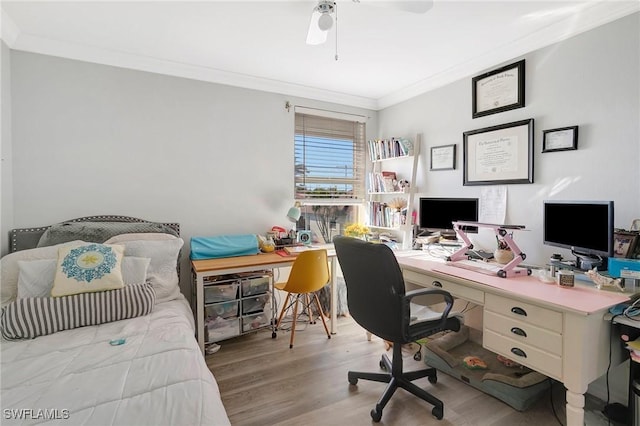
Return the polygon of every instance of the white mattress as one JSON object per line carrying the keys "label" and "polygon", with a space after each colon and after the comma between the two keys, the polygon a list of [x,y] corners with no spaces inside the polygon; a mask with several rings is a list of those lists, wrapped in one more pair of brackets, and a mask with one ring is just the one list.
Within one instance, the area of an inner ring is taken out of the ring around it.
{"label": "white mattress", "polygon": [[[133,425],[230,425],[229,420],[221,401],[217,383],[207,367],[194,336],[193,316],[185,299],[156,304],[151,315],[100,325],[69,330],[27,341],[1,341],[1,424]],[[109,341],[125,337],[126,342],[119,346],[111,346]],[[20,414],[23,419],[15,419]]]}

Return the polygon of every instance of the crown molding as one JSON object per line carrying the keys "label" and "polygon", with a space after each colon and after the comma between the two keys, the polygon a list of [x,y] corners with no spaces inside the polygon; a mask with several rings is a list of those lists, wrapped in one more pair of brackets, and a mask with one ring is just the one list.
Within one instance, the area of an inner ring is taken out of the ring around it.
{"label": "crown molding", "polygon": [[571,14],[537,32],[526,36],[488,52],[480,52],[477,57],[435,75],[377,99],[358,96],[249,75],[119,51],[93,47],[81,44],[54,40],[22,33],[10,17],[0,7],[2,28],[1,37],[11,49],[148,72],[209,82],[345,105],[373,110],[381,110],[469,76],[507,61],[513,60],[535,50],[557,43],[640,10],[640,2],[605,2],[589,4],[577,14]]}
{"label": "crown molding", "polygon": [[243,74],[225,71],[212,68],[177,62],[153,57],[94,47],[76,43],[65,42],[24,34],[20,34],[12,45],[11,49],[60,57],[105,65],[203,81],[281,94],[300,97],[369,109],[375,109],[377,104],[375,99],[350,95],[337,92]]}
{"label": "crown molding", "polygon": [[0,36],[9,48],[13,48],[14,45],[20,33],[18,28],[16,25],[6,12],[0,7],[0,28],[1,26]]}
{"label": "crown molding", "polygon": [[581,11],[578,17],[571,15],[537,32],[512,42],[490,52],[483,52],[473,59],[402,89],[378,99],[376,109],[380,110],[394,105],[469,76],[508,61],[514,61],[530,52],[558,43],[582,33],[614,21],[630,14],[640,11],[640,2],[620,2],[615,9],[607,2],[593,4]]}

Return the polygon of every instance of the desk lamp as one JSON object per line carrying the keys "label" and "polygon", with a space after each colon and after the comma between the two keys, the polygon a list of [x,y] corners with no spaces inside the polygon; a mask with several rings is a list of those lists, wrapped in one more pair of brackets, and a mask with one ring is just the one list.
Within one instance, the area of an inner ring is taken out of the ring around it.
{"label": "desk lamp", "polygon": [[296,222],[300,219],[301,213],[300,204],[301,203],[296,201],[294,205],[288,211],[287,216],[291,222]]}

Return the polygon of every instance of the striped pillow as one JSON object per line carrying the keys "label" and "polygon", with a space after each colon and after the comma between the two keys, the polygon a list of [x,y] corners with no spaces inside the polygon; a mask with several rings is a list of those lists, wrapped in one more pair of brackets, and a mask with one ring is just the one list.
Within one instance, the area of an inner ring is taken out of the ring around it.
{"label": "striped pillow", "polygon": [[121,320],[146,315],[152,311],[155,301],[155,291],[150,283],[144,283],[127,286],[121,289],[87,293],[58,297],[28,298],[18,299],[3,308],[0,321],[2,335],[6,340],[27,339],[50,334],[60,331]]}

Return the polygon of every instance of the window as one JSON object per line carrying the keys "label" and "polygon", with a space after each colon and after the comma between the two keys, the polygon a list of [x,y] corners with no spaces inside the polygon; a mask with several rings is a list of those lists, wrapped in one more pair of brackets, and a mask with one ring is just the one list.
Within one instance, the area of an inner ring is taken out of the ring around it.
{"label": "window", "polygon": [[315,240],[330,242],[333,236],[339,234],[344,225],[358,221],[359,211],[365,196],[364,182],[365,154],[365,123],[352,120],[339,119],[300,113],[295,114],[295,145],[294,150],[295,160],[294,183],[295,199],[302,204],[302,216],[296,228],[312,230]]}

